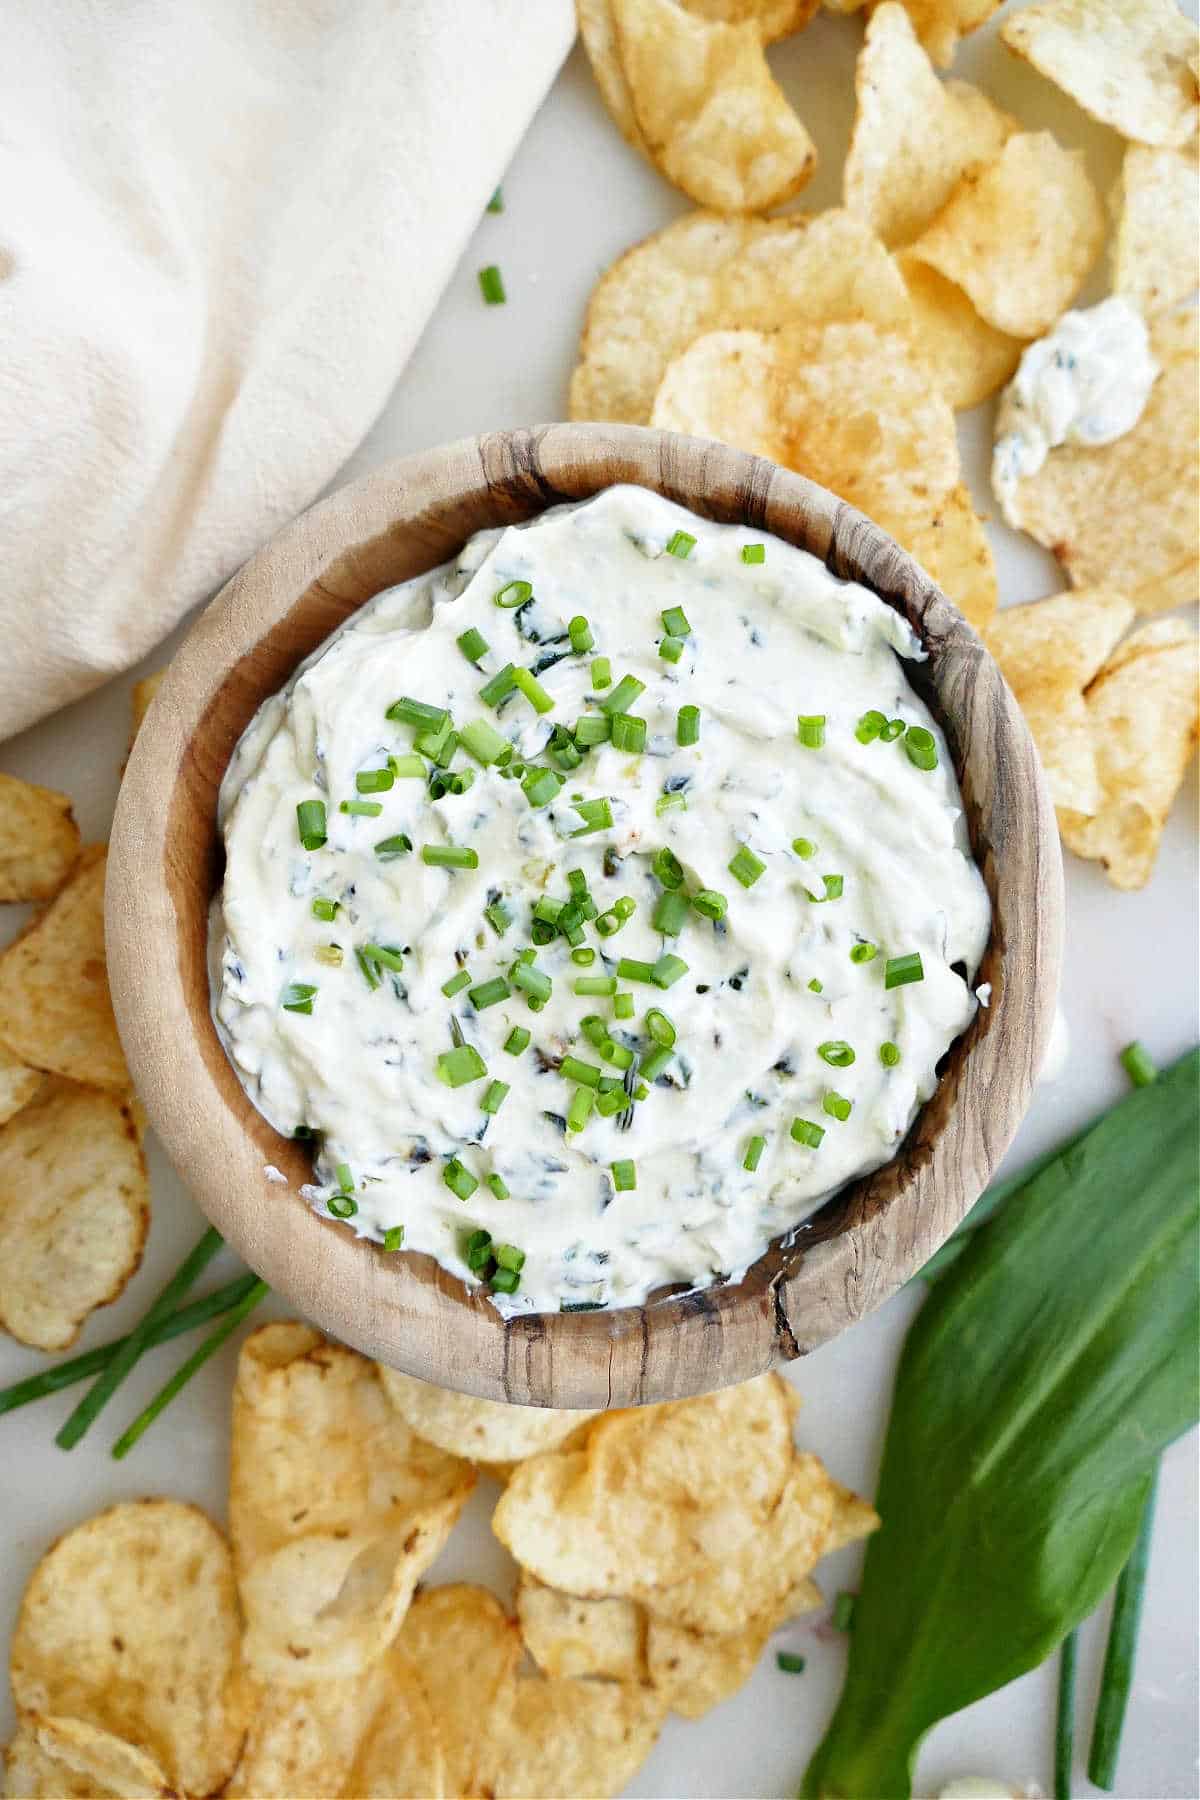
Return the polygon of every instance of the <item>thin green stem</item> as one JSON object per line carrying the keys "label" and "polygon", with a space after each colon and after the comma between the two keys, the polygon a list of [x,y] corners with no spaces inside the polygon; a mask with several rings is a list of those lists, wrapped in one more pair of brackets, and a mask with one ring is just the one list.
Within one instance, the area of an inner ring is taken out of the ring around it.
{"label": "thin green stem", "polygon": [[1077,1631],[1070,1631],[1061,1644],[1057,1698],[1054,1768],[1054,1800],[1071,1800],[1074,1750],[1075,1698],[1078,1646]]}
{"label": "thin green stem", "polygon": [[256,1280],[241,1301],[230,1311],[217,1329],[206,1339],[177,1371],[113,1445],[112,1456],[118,1460],[123,1459],[150,1426],[205,1362],[211,1358],[269,1291],[267,1283]]}
{"label": "thin green stem", "polygon": [[1157,1495],[1158,1471],[1156,1467],[1135,1544],[1116,1586],[1088,1762],[1088,1780],[1108,1792],[1114,1787],[1122,1730],[1132,1682]]}

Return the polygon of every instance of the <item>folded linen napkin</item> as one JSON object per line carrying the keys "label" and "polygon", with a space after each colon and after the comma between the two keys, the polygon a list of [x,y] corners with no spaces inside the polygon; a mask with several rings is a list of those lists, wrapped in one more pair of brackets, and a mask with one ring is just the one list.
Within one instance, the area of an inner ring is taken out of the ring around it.
{"label": "folded linen napkin", "polygon": [[0,85],[0,740],[133,663],[331,478],[379,412],[484,206],[568,49],[575,24],[571,0],[29,0],[6,9]]}

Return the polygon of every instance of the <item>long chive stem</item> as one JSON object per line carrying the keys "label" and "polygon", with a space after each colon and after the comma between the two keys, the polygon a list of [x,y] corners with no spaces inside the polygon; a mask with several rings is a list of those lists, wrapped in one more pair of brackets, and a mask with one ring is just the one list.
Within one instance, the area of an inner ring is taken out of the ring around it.
{"label": "long chive stem", "polygon": [[1087,1768],[1089,1780],[1106,1791],[1113,1789],[1126,1709],[1132,1681],[1157,1495],[1158,1470],[1156,1466],[1133,1550],[1117,1582]]}
{"label": "long chive stem", "polygon": [[1078,1644],[1077,1631],[1071,1631],[1062,1642],[1060,1653],[1055,1735],[1054,1772],[1054,1800],[1071,1800],[1074,1750],[1075,1697]]}
{"label": "long chive stem", "polygon": [[205,1362],[211,1358],[269,1291],[268,1284],[256,1278],[253,1284],[238,1304],[232,1308],[215,1331],[206,1338],[115,1442],[111,1454],[115,1460],[122,1460],[150,1426]]}

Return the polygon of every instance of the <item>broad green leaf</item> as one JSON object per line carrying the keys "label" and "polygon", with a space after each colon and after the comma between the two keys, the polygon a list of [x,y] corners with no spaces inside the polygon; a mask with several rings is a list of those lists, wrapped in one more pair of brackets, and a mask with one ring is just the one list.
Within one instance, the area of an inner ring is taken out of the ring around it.
{"label": "broad green leaf", "polygon": [[1200,1052],[1193,1051],[1149,1086],[1134,1092],[1032,1176],[981,1229],[931,1292],[910,1332],[900,1362],[877,1499],[884,1526],[869,1542],[845,1688],[833,1720],[805,1775],[804,1796],[899,1800],[910,1794],[916,1748],[932,1725],[1039,1664],[1109,1590],[1131,1551],[1160,1450],[1198,1417],[1196,1272],[1199,1244],[1197,1086]]}

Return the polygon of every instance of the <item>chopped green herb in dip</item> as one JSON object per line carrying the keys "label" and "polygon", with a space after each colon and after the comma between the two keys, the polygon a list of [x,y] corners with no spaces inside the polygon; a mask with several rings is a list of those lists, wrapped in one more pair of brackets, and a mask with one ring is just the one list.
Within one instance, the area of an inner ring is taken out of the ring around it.
{"label": "chopped green herb in dip", "polygon": [[[936,1064],[977,1010],[971,986],[989,933],[990,904],[969,850],[952,763],[937,725],[906,679],[902,660],[924,655],[904,620],[870,593],[774,537],[747,560],[743,532],[700,519],[644,490],[621,486],[518,528],[478,534],[453,563],[375,597],[260,710],[235,751],[220,797],[228,866],[213,935],[215,1013],[225,1046],[256,1106],[285,1134],[307,1125],[318,1144],[309,1203],[375,1241],[431,1255],[509,1312],[641,1303],[658,1286],[734,1277],[845,1182],[888,1161],[936,1083]],[[915,732],[920,762],[858,733],[867,714]],[[665,616],[679,659],[660,655]]]}

